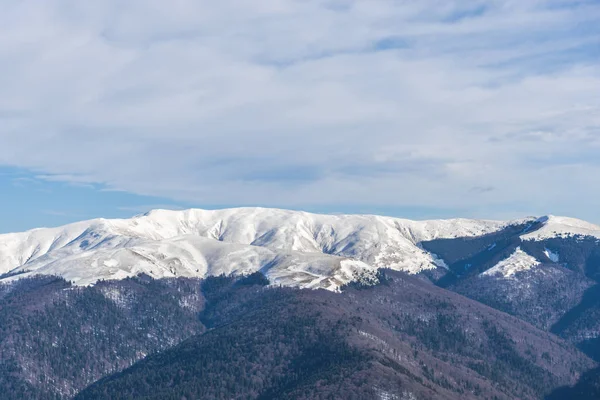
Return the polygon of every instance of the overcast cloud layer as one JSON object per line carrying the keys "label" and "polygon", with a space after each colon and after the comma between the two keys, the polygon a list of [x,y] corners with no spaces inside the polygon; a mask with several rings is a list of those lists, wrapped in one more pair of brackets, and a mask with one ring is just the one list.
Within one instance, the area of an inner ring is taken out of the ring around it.
{"label": "overcast cloud layer", "polygon": [[82,183],[98,183],[103,187],[199,204],[273,205],[293,208],[337,205],[412,206],[465,210],[490,218],[527,213],[563,213],[596,220],[600,185],[600,4],[596,1],[550,1],[524,0],[314,1],[280,0],[240,1],[133,0],[63,1],[0,0],[0,164],[30,169],[44,179]]}

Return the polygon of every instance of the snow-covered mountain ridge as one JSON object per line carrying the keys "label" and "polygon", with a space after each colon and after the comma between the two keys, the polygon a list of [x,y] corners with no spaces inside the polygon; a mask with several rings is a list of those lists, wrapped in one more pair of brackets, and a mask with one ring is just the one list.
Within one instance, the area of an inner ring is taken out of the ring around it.
{"label": "snow-covered mountain ridge", "polygon": [[600,226],[588,222],[573,218],[549,215],[540,218],[536,221],[542,224],[541,228],[522,236],[522,239],[527,240],[542,240],[559,236],[574,236],[578,235],[583,236],[588,236],[600,238]]}
{"label": "snow-covered mountain ridge", "polygon": [[[515,222],[459,219],[420,221],[370,215],[323,215],[294,211],[260,208],[239,208],[219,210],[192,209],[183,211],[156,210],[130,219],[99,219],[80,222],[56,228],[43,228],[21,233],[0,235],[0,274],[18,274],[4,279],[14,279],[32,274],[57,274],[84,286],[100,279],[118,279],[144,272],[155,277],[202,276],[226,273],[248,273],[261,270],[275,283],[293,286],[335,288],[349,280],[355,271],[383,267],[415,273],[441,265],[441,261],[420,247],[419,242],[435,239],[478,236],[497,231]],[[593,225],[580,221],[587,231],[594,231]],[[553,217],[548,217],[540,231],[548,227]]]}

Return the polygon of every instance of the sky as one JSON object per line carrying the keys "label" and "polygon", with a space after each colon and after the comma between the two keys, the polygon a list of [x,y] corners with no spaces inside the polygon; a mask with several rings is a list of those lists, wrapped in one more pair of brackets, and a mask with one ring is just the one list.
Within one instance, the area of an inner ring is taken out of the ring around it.
{"label": "sky", "polygon": [[128,1],[0,0],[0,232],[16,231],[98,217],[127,217],[156,208],[263,206],[332,213],[376,213],[417,219],[458,217],[504,219],[546,214],[567,215],[599,223],[600,167],[600,2],[596,0],[355,0],[220,0]]}

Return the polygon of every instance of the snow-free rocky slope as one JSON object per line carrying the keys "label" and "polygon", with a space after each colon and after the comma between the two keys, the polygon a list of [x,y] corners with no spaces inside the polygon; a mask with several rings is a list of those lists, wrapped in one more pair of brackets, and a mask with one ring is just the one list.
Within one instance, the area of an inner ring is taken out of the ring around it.
{"label": "snow-free rocky slope", "polygon": [[419,221],[368,215],[321,215],[295,211],[259,208],[239,208],[218,210],[153,211],[130,219],[97,219],[54,228],[36,229],[28,232],[0,235],[0,274],[4,274],[4,281],[35,274],[59,275],[79,285],[92,284],[100,279],[119,279],[143,273],[156,278],[180,276],[191,277],[236,273],[244,274],[260,270],[275,284],[334,289],[349,281],[355,272],[383,267],[414,273],[445,266],[443,261],[421,247],[420,242],[461,237],[474,237],[496,232],[514,224],[529,224],[536,227],[524,233],[523,240],[536,240],[536,231],[541,236],[586,232],[600,236],[600,227],[573,219],[548,217],[510,222],[462,219]]}

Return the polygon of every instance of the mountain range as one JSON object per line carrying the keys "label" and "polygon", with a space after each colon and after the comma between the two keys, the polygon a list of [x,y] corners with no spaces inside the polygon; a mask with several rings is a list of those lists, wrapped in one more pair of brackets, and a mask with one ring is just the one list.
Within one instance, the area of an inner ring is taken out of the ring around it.
{"label": "mountain range", "polygon": [[[368,215],[322,215],[276,209],[242,208],[221,210],[154,211],[129,219],[85,221],[61,227],[0,235],[0,311],[5,322],[0,343],[0,387],[15,398],[155,398],[165,384],[175,398],[382,398],[390,399],[452,398],[566,399],[574,393],[594,394],[600,384],[597,364],[600,360],[600,226],[572,218],[548,216],[499,221],[461,219],[420,221]],[[324,354],[332,353],[309,369],[313,349],[319,342]],[[233,380],[216,388],[198,376],[214,376]],[[101,362],[84,367],[90,358],[86,347],[102,355]],[[72,379],[72,367],[85,369],[85,375]],[[56,315],[62,328],[57,329],[47,315]],[[272,347],[282,351],[264,360]],[[231,341],[245,343],[243,348],[231,347]],[[334,387],[349,395],[336,397]],[[223,356],[238,360],[229,366]],[[212,348],[222,348],[223,354],[211,353]],[[40,340],[40,326],[48,336]],[[240,374],[250,381],[236,381]],[[180,371],[196,371],[183,377]],[[111,317],[101,318],[98,310]]]}
{"label": "mountain range", "polygon": [[243,274],[260,270],[276,284],[301,287],[334,289],[349,281],[356,271],[380,268],[388,268],[414,274],[446,267],[446,262],[422,246],[423,242],[441,239],[477,237],[498,232],[510,226],[527,226],[520,238],[535,241],[563,235],[583,234],[600,237],[600,227],[579,220],[555,217],[531,218],[509,222],[460,219],[421,221],[366,215],[321,215],[275,209],[240,208],[210,211],[195,209],[180,211],[157,210],[129,219],[97,219],[55,228],[35,229],[27,232],[0,235],[0,274],[18,276],[37,274],[58,275],[77,284],[86,285],[101,279],[118,279],[143,273],[156,278],[181,276],[194,277],[234,273]]}

